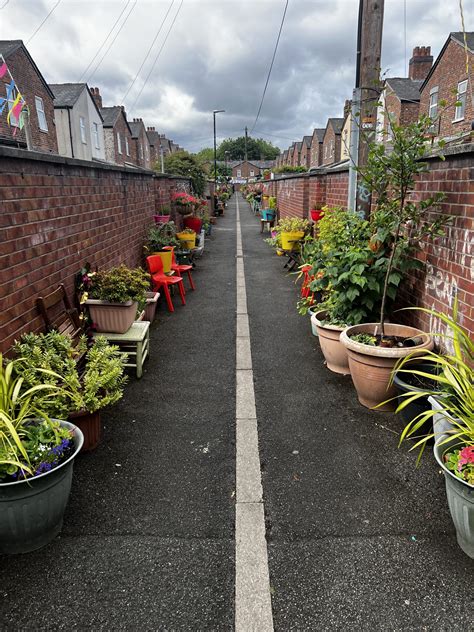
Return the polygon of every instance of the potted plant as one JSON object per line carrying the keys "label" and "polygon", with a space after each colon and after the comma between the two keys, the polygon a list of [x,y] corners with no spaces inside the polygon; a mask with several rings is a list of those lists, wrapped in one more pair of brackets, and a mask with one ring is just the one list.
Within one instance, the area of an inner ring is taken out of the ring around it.
{"label": "potted plant", "polygon": [[[419,448],[418,464],[428,440],[435,438],[434,455],[444,474],[449,508],[454,524],[459,545],[469,557],[474,558],[474,353],[474,343],[458,322],[458,306],[455,300],[452,317],[435,311],[421,308],[425,312],[438,319],[447,327],[448,333],[440,338],[450,350],[443,354],[426,350],[420,360],[428,361],[438,369],[434,374],[429,374],[420,369],[416,370],[413,366],[413,355],[400,360],[394,369],[393,375],[410,372],[434,381],[436,387],[420,389],[416,392],[406,393],[396,410],[400,410],[413,402],[428,396],[435,397],[438,405],[437,410],[425,410],[408,423],[401,435],[400,444],[408,438],[418,438],[411,450]],[[449,425],[439,428],[434,425],[433,431],[420,437],[420,430],[436,415],[440,415],[449,420]]]}
{"label": "potted plant", "polygon": [[[384,143],[370,143],[368,165],[360,171],[361,178],[370,191],[376,195],[378,216],[382,219],[370,240],[375,254],[381,245],[386,252],[379,260],[385,274],[380,293],[381,298],[378,322],[366,322],[348,328],[341,335],[341,342],[347,347],[352,378],[361,404],[371,408],[396,394],[394,386],[389,386],[391,370],[400,358],[434,346],[430,335],[416,328],[394,323],[386,323],[389,301],[395,302],[398,286],[406,272],[421,263],[414,257],[424,240],[443,234],[442,225],[448,220],[437,212],[437,206],[443,197],[441,193],[419,200],[413,196],[416,178],[428,168],[422,159],[426,152],[425,139],[427,131],[432,125],[432,119],[422,116],[418,122],[403,126],[391,124],[392,140],[390,152]],[[371,336],[372,344],[361,342],[360,334]],[[389,403],[385,409],[394,409]]]}
{"label": "potted plant", "polygon": [[88,306],[91,318],[98,332],[126,333],[136,318],[143,310],[146,304],[146,294],[150,284],[150,276],[140,268],[130,269],[123,264],[105,271],[100,271],[95,274],[88,293],[88,298],[84,303]]}
{"label": "potted plant", "polygon": [[160,297],[160,292],[148,291],[146,293],[146,303],[144,317],[145,321],[153,322],[156,314],[157,304]]}
{"label": "potted plant", "polygon": [[322,218],[324,214],[324,210],[323,209],[318,207],[318,205],[314,204],[310,210],[310,212],[311,218],[313,222],[317,222]]}
{"label": "potted plant", "polygon": [[185,228],[184,230],[176,234],[177,237],[180,241],[183,248],[187,250],[191,250],[195,247],[196,239],[196,232],[189,228]]}
{"label": "potted plant", "polygon": [[181,246],[176,234],[177,232],[175,223],[171,221],[164,224],[150,226],[147,232],[147,240],[144,249],[147,255],[158,254],[161,258],[163,262],[163,270],[166,274],[170,272],[172,263],[172,254],[173,248]]}
{"label": "potted plant", "polygon": [[309,227],[309,222],[305,219],[291,217],[287,217],[279,220],[276,226],[276,230],[279,234],[281,242],[281,248],[286,251],[298,250],[299,246],[299,243],[303,238]]}
{"label": "potted plant", "polygon": [[104,337],[98,336],[88,350],[84,336],[80,339],[79,344],[75,347],[70,337],[55,331],[44,334],[27,333],[23,335],[20,340],[14,343],[13,350],[17,357],[22,359],[22,363],[17,366],[17,371],[24,379],[25,387],[32,388],[39,384],[45,383],[59,389],[57,395],[51,400],[48,392],[38,391],[32,399],[32,403],[52,418],[67,419],[79,427],[84,436],[83,451],[90,451],[96,448],[101,438],[102,430],[100,410],[117,402],[122,396],[125,383],[124,368],[127,359],[116,346],[109,345]]}
{"label": "potted plant", "polygon": [[[5,362],[0,354],[0,554],[24,553],[35,550],[47,544],[61,531],[64,512],[69,498],[74,460],[81,447],[83,439],[81,431],[70,422],[53,420],[34,402],[40,393],[44,400],[53,401],[61,390],[49,384],[39,383],[28,389],[20,372],[16,370],[26,363],[22,358]],[[51,378],[49,371],[43,370],[42,375]]]}
{"label": "potted plant", "polygon": [[261,218],[266,221],[272,221],[275,219],[276,215],[277,201],[276,197],[270,196],[268,198],[268,209],[261,209]]}
{"label": "potted plant", "polygon": [[154,220],[157,224],[170,222],[169,221],[171,216],[169,207],[163,206],[158,213],[154,215]]}

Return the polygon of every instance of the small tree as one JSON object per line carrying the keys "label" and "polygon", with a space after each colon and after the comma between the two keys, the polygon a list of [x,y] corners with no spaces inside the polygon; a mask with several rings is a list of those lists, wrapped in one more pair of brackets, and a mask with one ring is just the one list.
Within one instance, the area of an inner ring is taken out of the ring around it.
{"label": "small tree", "polygon": [[[194,192],[199,196],[203,195],[205,189],[206,177],[203,169],[196,157],[185,151],[179,151],[167,155],[164,161],[165,172],[174,175],[181,175],[190,178]],[[154,167],[155,171],[160,171],[161,167],[157,162]]]}
{"label": "small tree", "polygon": [[418,121],[405,126],[397,125],[390,117],[391,146],[373,141],[369,143],[368,165],[358,170],[363,181],[375,198],[377,215],[380,219],[376,232],[372,238],[373,244],[391,242],[383,286],[379,320],[382,338],[384,334],[384,324],[386,315],[387,297],[394,299],[397,286],[404,272],[415,265],[413,257],[416,250],[420,248],[424,239],[445,234],[441,227],[450,219],[440,214],[433,216],[429,213],[435,210],[444,197],[444,193],[437,193],[422,200],[417,200],[414,196],[416,178],[428,170],[427,163],[423,161],[427,151],[426,140],[433,125],[432,119],[423,115]]}

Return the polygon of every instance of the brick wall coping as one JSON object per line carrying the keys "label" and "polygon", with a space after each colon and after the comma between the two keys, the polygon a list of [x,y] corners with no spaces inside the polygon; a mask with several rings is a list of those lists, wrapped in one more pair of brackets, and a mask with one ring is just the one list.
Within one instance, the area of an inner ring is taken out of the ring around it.
{"label": "brick wall coping", "polygon": [[0,157],[13,159],[28,160],[53,164],[96,169],[102,170],[124,172],[131,174],[135,174],[149,176],[154,176],[154,171],[138,167],[135,168],[97,161],[90,161],[51,154],[47,153],[32,151],[4,146],[0,145]]}

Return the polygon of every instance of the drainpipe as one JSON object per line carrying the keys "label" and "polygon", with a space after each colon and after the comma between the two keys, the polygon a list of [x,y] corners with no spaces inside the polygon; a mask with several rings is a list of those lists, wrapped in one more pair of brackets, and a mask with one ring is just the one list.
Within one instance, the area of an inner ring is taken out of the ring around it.
{"label": "drainpipe", "polygon": [[67,108],[68,116],[68,122],[70,138],[71,150],[71,157],[74,158],[73,138],[72,135],[72,128],[71,121],[70,108]]}
{"label": "drainpipe", "polygon": [[353,90],[353,93],[351,111],[351,133],[349,147],[349,173],[348,196],[348,208],[354,211],[356,210],[356,193],[357,173],[356,169],[358,161],[359,131],[360,99],[361,90],[358,87]]}

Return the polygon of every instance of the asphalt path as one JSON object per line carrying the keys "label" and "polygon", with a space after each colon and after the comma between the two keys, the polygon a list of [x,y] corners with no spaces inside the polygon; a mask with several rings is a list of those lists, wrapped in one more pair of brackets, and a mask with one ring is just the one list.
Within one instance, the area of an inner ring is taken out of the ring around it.
{"label": "asphalt path", "polygon": [[81,455],[75,463],[73,486],[61,536],[43,550],[25,555],[0,558],[0,630],[232,630],[234,621],[235,423],[235,316],[236,305],[235,216],[230,211],[216,225],[193,274],[197,290],[186,292],[187,306],[181,306],[178,294],[174,299],[176,311],[169,314],[163,300],[151,330],[151,356],[144,366],[144,376],[139,380],[131,376],[123,400],[104,415],[105,431],[103,443],[93,454]]}

